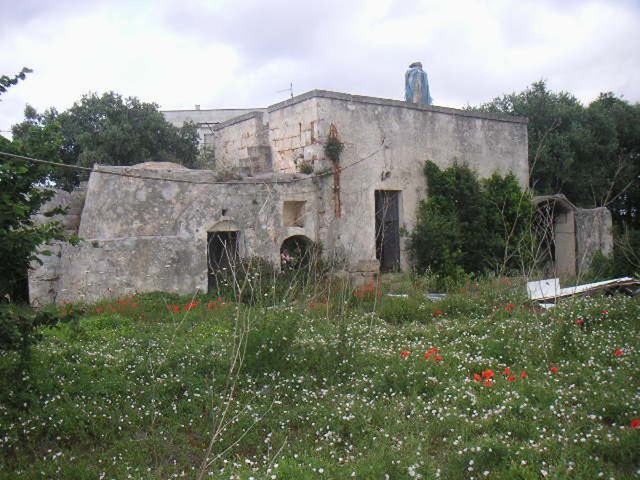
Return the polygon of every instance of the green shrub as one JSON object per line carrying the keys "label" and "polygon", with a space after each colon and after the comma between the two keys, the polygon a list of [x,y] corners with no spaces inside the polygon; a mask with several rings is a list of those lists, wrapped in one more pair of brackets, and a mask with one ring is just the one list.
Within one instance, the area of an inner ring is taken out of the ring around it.
{"label": "green shrub", "polygon": [[22,357],[27,357],[31,345],[37,342],[39,338],[35,331],[36,325],[36,315],[31,309],[10,304],[0,305],[0,350],[9,351],[19,351]]}
{"label": "green shrub", "polygon": [[419,204],[416,227],[409,235],[409,250],[417,270],[422,272],[428,270],[445,277],[459,277],[466,273],[482,273],[498,271],[520,270],[531,261],[524,252],[530,251],[530,236],[528,227],[533,211],[533,206],[529,194],[522,191],[515,176],[511,173],[503,177],[496,172],[488,179],[481,181],[468,166],[455,164],[443,172],[435,163],[428,161],[423,170],[427,180],[429,197]]}

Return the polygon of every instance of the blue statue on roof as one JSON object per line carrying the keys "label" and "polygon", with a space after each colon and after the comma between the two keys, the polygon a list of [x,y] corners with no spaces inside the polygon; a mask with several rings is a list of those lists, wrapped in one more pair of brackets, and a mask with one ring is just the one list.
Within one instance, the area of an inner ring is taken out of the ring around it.
{"label": "blue statue on roof", "polygon": [[405,75],[405,101],[425,105],[432,105],[432,97],[430,97],[428,80],[426,72],[422,68],[421,62],[414,62],[409,67]]}

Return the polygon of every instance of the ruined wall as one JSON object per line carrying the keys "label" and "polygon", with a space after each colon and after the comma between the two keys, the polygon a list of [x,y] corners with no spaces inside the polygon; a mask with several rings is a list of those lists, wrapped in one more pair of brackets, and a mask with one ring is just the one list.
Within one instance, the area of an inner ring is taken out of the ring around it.
{"label": "ruined wall", "polygon": [[269,132],[264,113],[259,112],[253,112],[223,123],[216,128],[213,140],[216,167],[224,169],[235,169],[242,173],[251,175],[272,170],[272,151],[269,144]]}
{"label": "ruined wall", "polygon": [[[101,166],[94,170],[89,181],[79,234],[83,241],[78,247],[63,246],[58,278],[54,286],[56,301],[94,301],[100,298],[125,295],[135,292],[163,291],[187,294],[207,290],[207,232],[219,230],[238,229],[240,254],[244,256],[259,256],[279,265],[280,244],[291,235],[304,235],[317,242],[317,226],[313,215],[305,216],[302,226],[286,226],[283,222],[284,201],[293,200],[306,203],[309,212],[317,211],[317,192],[311,182],[293,183],[269,184],[253,181],[217,184],[214,172],[183,169],[169,170]],[[106,174],[108,171],[155,178],[133,178]]]}
{"label": "ruined wall", "polygon": [[269,140],[273,151],[274,165],[274,171],[292,173],[296,172],[301,162],[308,162],[312,164],[319,161],[324,157],[321,138],[322,133],[319,129],[323,120],[319,115],[317,109],[317,100],[311,96],[307,97],[303,95],[305,99],[301,101],[287,101],[268,107]]}
{"label": "ruined wall", "polygon": [[591,209],[577,209],[575,215],[576,233],[577,266],[579,275],[587,272],[590,268],[592,259],[596,252],[600,251],[606,256],[611,255],[613,251],[613,244],[612,221],[611,212],[605,207]]}
{"label": "ruined wall", "polygon": [[[50,303],[54,303],[58,300],[59,282],[64,270],[63,264],[66,252],[70,246],[67,242],[55,241],[54,243],[39,249],[51,251],[51,255],[38,255],[40,262],[33,262],[28,273],[29,295],[31,305],[38,306]],[[57,191],[54,197],[41,208],[42,213],[37,215],[34,221],[40,224],[55,221],[61,222],[67,237],[77,235],[86,194],[86,183],[82,183],[73,193],[62,190]],[[57,207],[66,207],[66,215],[57,215],[51,218],[46,217],[41,214]]]}
{"label": "ruined wall", "polygon": [[[425,160],[432,160],[444,169],[456,162],[466,162],[484,178],[497,171],[504,173],[512,171],[524,187],[528,182],[527,139],[526,120],[437,107],[416,105],[398,101],[321,91],[313,91],[267,108],[267,119],[274,171],[295,172],[301,162],[310,162],[316,174],[332,170],[333,165],[324,157],[324,146],[331,123],[335,125],[345,146],[340,167],[347,167],[340,175],[339,211],[336,215],[337,194],[333,189],[333,176],[327,175],[320,183],[318,222],[319,237],[328,250],[334,250],[352,265],[375,258],[374,192],[378,189],[400,191],[401,227],[409,232],[414,226],[418,202],[426,196],[426,185],[422,171]],[[403,240],[401,260],[404,267],[408,266]],[[248,135],[238,126],[235,136]]]}

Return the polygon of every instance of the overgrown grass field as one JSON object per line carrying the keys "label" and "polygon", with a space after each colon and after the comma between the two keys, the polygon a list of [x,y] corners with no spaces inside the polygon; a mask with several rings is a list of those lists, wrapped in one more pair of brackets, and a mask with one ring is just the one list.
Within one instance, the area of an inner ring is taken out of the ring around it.
{"label": "overgrown grass field", "polygon": [[143,295],[81,308],[84,312],[78,319],[39,329],[43,337],[26,360],[14,352],[0,352],[0,478],[126,479],[193,478],[242,478],[313,479],[331,478],[554,479],[640,478],[640,427],[640,376],[640,306],[637,299],[604,296],[569,300],[546,312],[527,303],[521,282],[496,280],[467,285],[440,302],[428,302],[421,285],[395,287],[408,297],[391,297],[366,290],[291,302],[286,306],[257,303],[251,306],[209,297],[184,298],[163,294]]}

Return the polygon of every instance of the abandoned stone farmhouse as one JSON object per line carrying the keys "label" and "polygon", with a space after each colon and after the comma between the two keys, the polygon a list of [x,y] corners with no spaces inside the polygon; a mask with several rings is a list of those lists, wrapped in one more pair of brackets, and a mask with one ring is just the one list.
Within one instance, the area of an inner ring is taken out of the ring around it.
{"label": "abandoned stone farmhouse", "polygon": [[[229,257],[261,257],[279,266],[288,244],[318,243],[325,257],[337,260],[344,270],[355,276],[410,267],[402,231],[413,229],[418,203],[428,194],[422,168],[428,159],[445,168],[456,162],[465,162],[484,178],[495,172],[513,172],[524,188],[528,183],[527,120],[402,101],[315,90],[264,108],[252,110],[200,110],[165,112],[166,118],[177,125],[189,119],[199,124],[203,146],[215,150],[215,170],[191,170],[172,163],[150,162],[130,167],[95,165],[88,181],[72,192],[60,192],[51,202],[70,206],[62,223],[83,240],[77,247],[64,243],[53,245],[54,256],[42,257],[43,265],[34,265],[29,280],[31,302],[35,305],[65,301],[89,301],[139,292],[162,291],[182,293],[206,292],[215,269],[226,268]],[[575,274],[597,249],[610,249],[610,220],[605,209],[585,214],[564,201],[557,206],[558,267],[567,274]],[[345,144],[338,163],[325,157],[324,147],[331,134]],[[549,197],[540,201],[548,206]]]}

